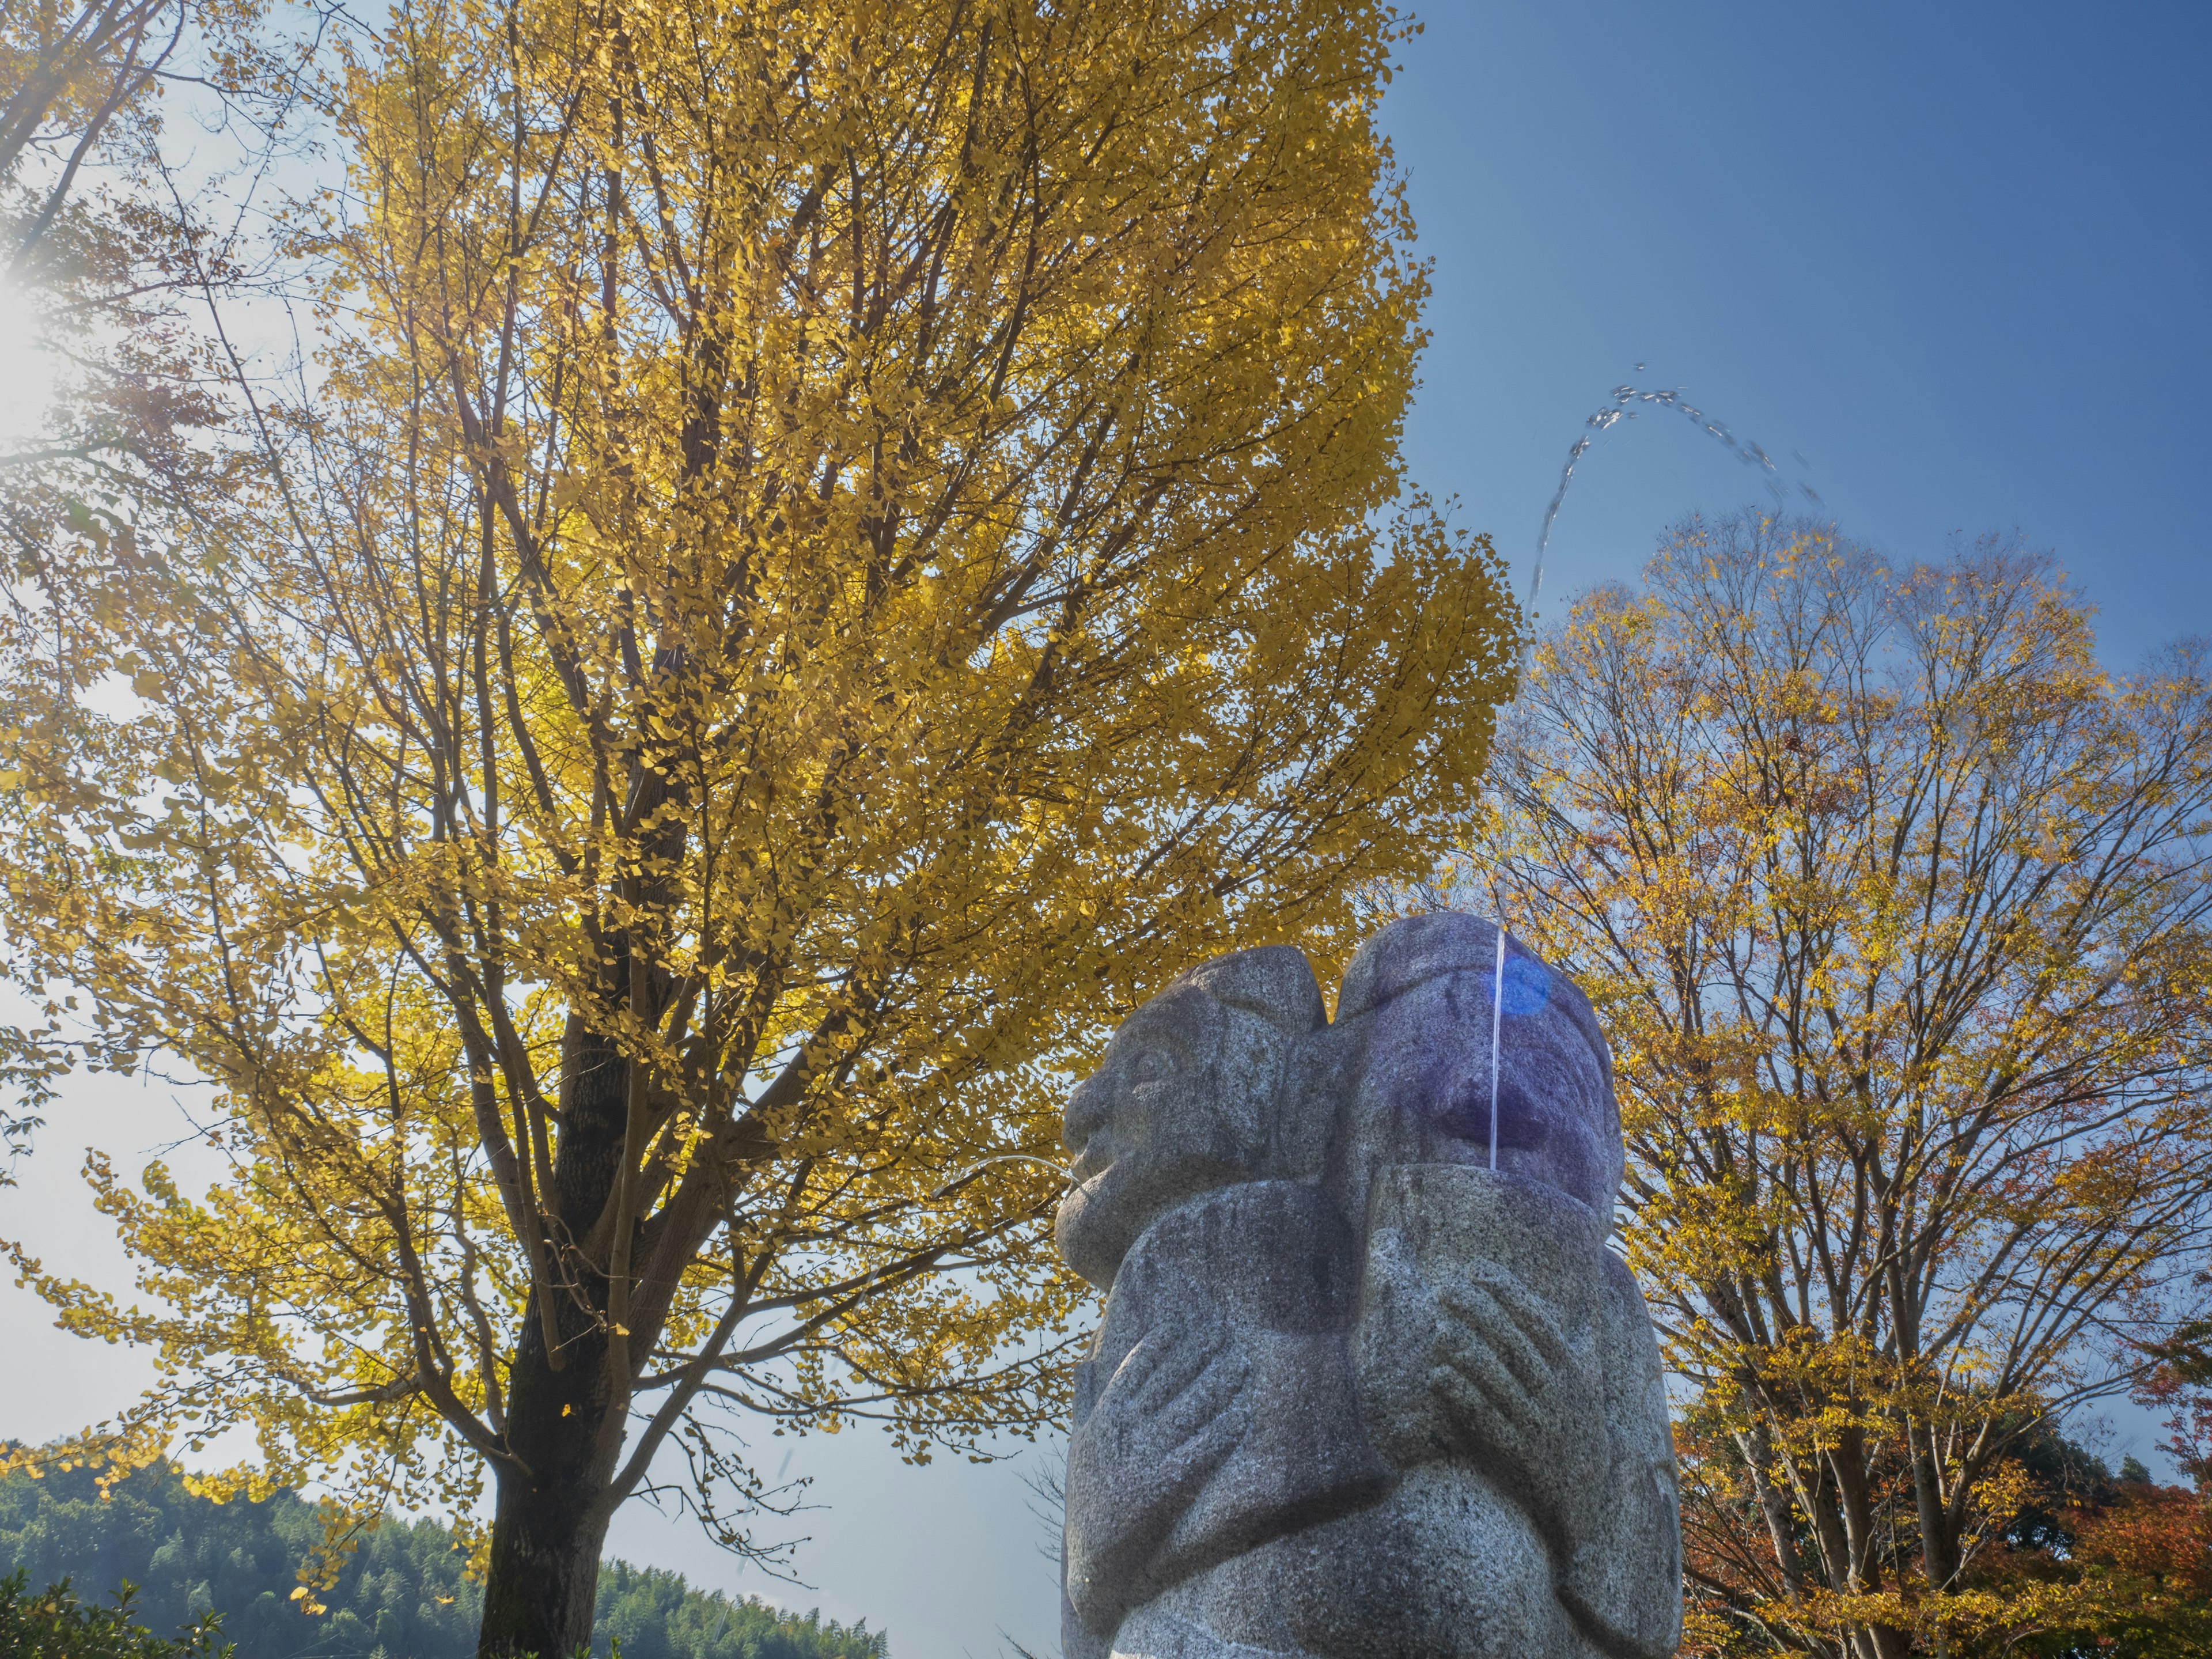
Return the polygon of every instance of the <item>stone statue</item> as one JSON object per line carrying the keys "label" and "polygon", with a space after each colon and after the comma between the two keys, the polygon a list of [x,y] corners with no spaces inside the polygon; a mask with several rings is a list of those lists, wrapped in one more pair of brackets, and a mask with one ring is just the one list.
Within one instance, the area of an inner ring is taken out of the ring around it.
{"label": "stone statue", "polygon": [[1347,969],[1333,1024],[1304,956],[1280,946],[1224,957],[1186,975],[1130,1017],[1066,1107],[1066,1139],[1077,1160],[1057,1233],[1069,1266],[1109,1295],[1095,1348],[1079,1369],[1066,1481],[1063,1622],[1066,1659],[1665,1659],[1679,1640],[1681,1565],[1675,1480],[1658,1352],[1638,1291],[1605,1243],[1623,1158],[1607,1046],[1579,990],[1488,922],[1446,913],[1397,922],[1365,943]]}

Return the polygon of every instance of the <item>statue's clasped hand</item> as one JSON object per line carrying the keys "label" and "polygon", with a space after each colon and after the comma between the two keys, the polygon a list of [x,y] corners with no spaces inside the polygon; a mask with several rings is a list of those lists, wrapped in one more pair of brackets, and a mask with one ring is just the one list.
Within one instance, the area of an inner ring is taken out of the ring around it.
{"label": "statue's clasped hand", "polygon": [[1146,1564],[1206,1483],[1246,1436],[1250,1419],[1241,1397],[1249,1374],[1249,1363],[1226,1322],[1165,1319],[1137,1345],[1112,1375],[1071,1445],[1067,1497],[1068,1591],[1079,1612],[1094,1627],[1109,1629],[1124,1608],[1097,1604],[1102,1587],[1142,1580]]}
{"label": "statue's clasped hand", "polygon": [[1462,1455],[1492,1470],[1529,1504],[1533,1517],[1555,1545],[1570,1549],[1586,1528],[1585,1510],[1603,1485],[1606,1437],[1589,1431],[1601,1403],[1595,1361],[1571,1344],[1550,1309],[1512,1273],[1491,1263],[1474,1262],[1463,1279],[1438,1288],[1429,1385],[1445,1419],[1446,1438]]}
{"label": "statue's clasped hand", "polygon": [[1169,1486],[1203,1480],[1233,1450],[1249,1428],[1249,1416],[1238,1401],[1249,1373],[1249,1362],[1225,1323],[1209,1327],[1177,1320],[1164,1322],[1133,1348],[1103,1392],[1092,1422],[1109,1441],[1107,1459],[1128,1476],[1150,1472]]}

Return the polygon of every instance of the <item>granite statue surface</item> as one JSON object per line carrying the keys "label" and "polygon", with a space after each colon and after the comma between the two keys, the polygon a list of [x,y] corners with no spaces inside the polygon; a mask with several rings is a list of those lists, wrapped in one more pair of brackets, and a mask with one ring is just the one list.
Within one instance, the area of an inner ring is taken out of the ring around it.
{"label": "granite statue surface", "polygon": [[1066,1140],[1076,1160],[1056,1229],[1066,1262],[1107,1296],[1096,1346],[1079,1370],[1066,1478],[1062,1635],[1067,1659],[1662,1659],[1680,1639],[1680,1548],[1675,1476],[1657,1346],[1635,1282],[1606,1243],[1623,1156],[1607,1049],[1589,1004],[1572,983],[1485,920],[1441,913],[1394,923],[1364,945],[1346,971],[1333,1022],[1304,956],[1284,946],[1231,954],[1188,973],[1128,1018],[1066,1109]]}

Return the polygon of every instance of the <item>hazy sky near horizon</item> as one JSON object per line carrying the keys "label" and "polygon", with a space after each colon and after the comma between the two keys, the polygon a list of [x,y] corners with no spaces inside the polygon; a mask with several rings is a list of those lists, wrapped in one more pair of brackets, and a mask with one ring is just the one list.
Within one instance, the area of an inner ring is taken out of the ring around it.
{"label": "hazy sky near horizon", "polygon": [[[1876,4],[1825,8],[1508,1],[1431,7],[1385,108],[1436,282],[1424,384],[1407,430],[1411,477],[1493,538],[1522,584],[1567,447],[1618,383],[1680,390],[1814,487],[1843,530],[1899,560],[1940,556],[1952,536],[2016,530],[2056,555],[2100,609],[2106,662],[2124,668],[2164,639],[2212,627],[2212,521],[2201,419],[2212,361],[2212,9],[2189,5]],[[728,1566],[686,1523],[626,1512],[610,1547],[705,1582],[890,1629],[896,1659],[988,1659],[1010,1634],[1041,1654],[1056,1650],[1054,1580],[1016,1464],[906,1468],[873,1433],[798,1442],[787,1472],[816,1477],[796,1589]],[[1545,610],[1598,580],[1633,578],[1663,527],[1686,512],[1765,502],[1756,477],[1679,417],[1652,412],[1601,435],[1579,470],[1551,545]],[[160,1094],[112,1081],[76,1090],[0,1205],[0,1231],[97,1282],[122,1283],[115,1247],[76,1196],[76,1168],[88,1141],[132,1165],[181,1132]],[[0,1372],[0,1425],[10,1434],[52,1435],[120,1405],[146,1369],[135,1357],[61,1336],[23,1293],[0,1285],[10,1352]],[[2117,1421],[2109,1455],[2150,1449],[2140,1423]]]}

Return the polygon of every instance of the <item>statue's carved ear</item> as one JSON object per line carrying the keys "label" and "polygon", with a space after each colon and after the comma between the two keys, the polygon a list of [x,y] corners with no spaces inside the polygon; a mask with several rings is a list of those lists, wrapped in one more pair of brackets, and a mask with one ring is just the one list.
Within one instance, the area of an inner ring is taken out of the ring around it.
{"label": "statue's carved ear", "polygon": [[1109,1051],[1109,1063],[1117,1068],[1158,1051],[1170,1054],[1178,1066],[1188,1066],[1210,1048],[1218,1036],[1223,1010],[1206,989],[1184,976],[1143,1004],[1118,1027]]}
{"label": "statue's carved ear", "polygon": [[1176,983],[1200,990],[1224,1007],[1254,1014],[1290,1036],[1300,1036],[1327,1024],[1326,1006],[1316,980],[1303,952],[1291,946],[1276,945],[1232,953],[1188,971]]}

